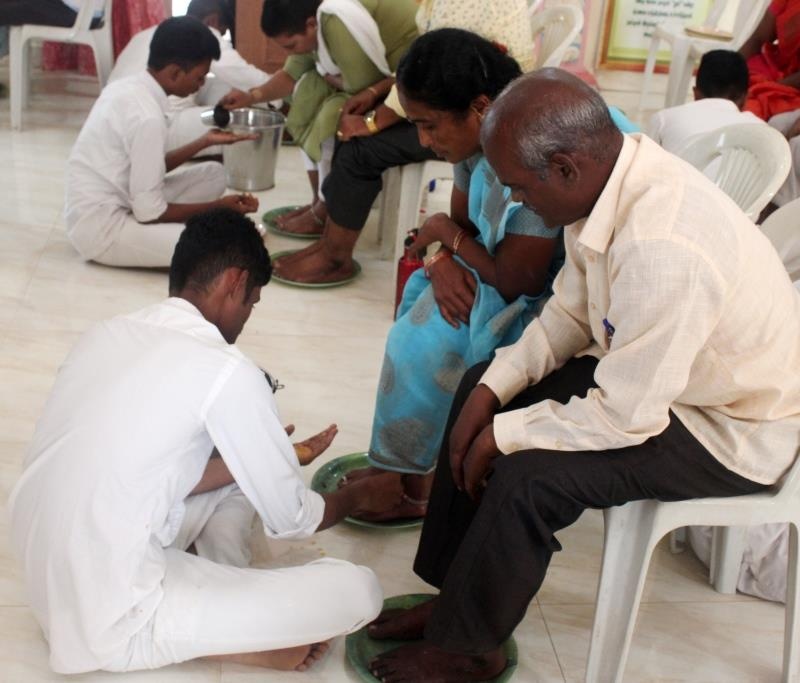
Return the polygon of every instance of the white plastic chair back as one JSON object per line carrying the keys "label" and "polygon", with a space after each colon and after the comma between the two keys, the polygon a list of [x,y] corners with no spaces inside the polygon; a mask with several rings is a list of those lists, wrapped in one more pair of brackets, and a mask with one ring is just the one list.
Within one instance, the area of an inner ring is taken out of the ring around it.
{"label": "white plastic chair back", "polygon": [[793,282],[800,280],[800,197],[779,208],[768,217],[760,227],[775,247]]}
{"label": "white plastic chair back", "polygon": [[800,457],[798,457],[783,480],[767,492],[726,498],[706,498],[666,503],[653,500],[636,501],[604,511],[605,526],[603,555],[585,679],[586,683],[622,683],[623,676],[648,567],[654,548],[661,538],[675,528],[693,525],[732,526],[748,526],[767,523],[789,523],[789,556],[784,635],[783,682],[798,681],[798,647],[796,635],[800,610],[800,585],[798,569],[798,528],[800,524]]}
{"label": "white plastic chair back", "polygon": [[790,147],[784,136],[770,126],[750,124],[736,124],[693,137],[677,154],[696,168],[706,173],[716,185],[732,198],[751,219],[755,220],[786,179],[792,164]]}
{"label": "white plastic chair back", "polygon": [[11,124],[13,129],[20,130],[22,122],[22,111],[27,105],[29,89],[30,68],[29,63],[29,42],[34,39],[39,40],[89,45],[93,51],[97,68],[98,79],[101,89],[105,86],[113,64],[112,23],[113,0],[104,0],[102,23],[96,28],[92,30],[91,25],[96,8],[95,3],[90,0],[84,0],[77,13],[75,21],[71,27],[48,26],[35,24],[28,24],[10,27],[9,44],[10,70],[10,96]]}
{"label": "white plastic chair back", "polygon": [[533,5],[529,9],[529,15],[531,19],[531,27],[534,43],[538,43],[538,47],[535,68],[550,67],[558,67],[564,59],[568,49],[582,29],[584,20],[583,13],[580,9],[572,5],[559,5],[535,11]]}

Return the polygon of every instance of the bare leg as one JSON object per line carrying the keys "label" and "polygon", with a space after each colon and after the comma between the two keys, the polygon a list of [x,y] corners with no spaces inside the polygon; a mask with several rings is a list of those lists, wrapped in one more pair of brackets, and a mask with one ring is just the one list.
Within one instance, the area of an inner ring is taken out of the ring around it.
{"label": "bare leg", "polygon": [[317,170],[308,170],[307,173],[312,193],[311,203],[278,217],[275,222],[278,227],[283,229],[287,220],[294,217],[299,214],[307,212],[312,205],[318,201],[319,178],[319,174]]}
{"label": "bare leg", "polygon": [[354,271],[352,255],[360,232],[344,228],[328,220],[324,234],[317,244],[298,252],[290,257],[277,259],[274,263],[275,273],[282,278],[298,282],[317,283],[334,282],[351,276]]}
{"label": "bare leg", "polygon": [[259,652],[209,656],[203,659],[215,661],[227,661],[241,664],[285,671],[305,671],[317,661],[321,659],[329,647],[329,642],[323,642],[289,648]]}
{"label": "bare leg", "polygon": [[286,214],[278,219],[280,228],[284,231],[300,235],[317,235],[322,234],[325,226],[325,220],[327,216],[327,208],[324,202],[317,200],[310,206],[305,211]]}

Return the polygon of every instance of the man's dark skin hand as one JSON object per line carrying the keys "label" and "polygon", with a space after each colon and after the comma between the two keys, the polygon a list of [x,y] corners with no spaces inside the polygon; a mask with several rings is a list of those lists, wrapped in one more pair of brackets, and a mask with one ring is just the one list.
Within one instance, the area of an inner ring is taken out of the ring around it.
{"label": "man's dark skin hand", "polygon": [[449,447],[451,471],[457,488],[462,491],[466,490],[473,497],[479,483],[483,481],[493,458],[500,454],[495,441],[493,431],[493,424],[494,415],[500,407],[500,401],[487,385],[480,384],[471,391],[450,433]]}

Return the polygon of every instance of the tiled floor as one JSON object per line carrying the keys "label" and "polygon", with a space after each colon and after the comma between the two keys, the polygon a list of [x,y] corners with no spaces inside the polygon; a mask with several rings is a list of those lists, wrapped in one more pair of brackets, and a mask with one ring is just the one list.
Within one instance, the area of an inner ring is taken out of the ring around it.
{"label": "tiled floor", "polygon": [[[167,294],[164,274],[110,269],[81,262],[65,238],[62,218],[64,162],[97,88],[90,81],[49,76],[43,79],[22,133],[9,131],[7,101],[0,101],[0,487],[3,504],[20,471],[22,456],[57,368],[76,338],[94,321],[148,304]],[[308,291],[270,284],[241,339],[240,346],[287,384],[278,397],[284,421],[296,423],[299,435],[307,435],[337,421],[341,431],[328,457],[363,449],[367,445],[384,339],[391,322],[394,264],[377,259],[373,218],[356,254],[365,268],[363,276],[353,285],[338,290]],[[689,553],[673,555],[661,546],[652,564],[627,671],[627,681],[764,682],[780,680],[783,607],[742,596],[722,596],[708,587],[705,568]],[[555,556],[548,578],[516,633],[521,655],[516,681],[582,681],[602,544],[602,516],[593,511],[559,536],[565,550]],[[257,563],[300,563],[327,553],[375,568],[388,595],[426,590],[410,569],[418,532],[372,533],[343,525],[301,543],[269,544],[255,537]],[[46,646],[26,604],[20,576],[8,549],[6,519],[0,520],[0,682],[29,683],[67,680],[48,671]],[[83,682],[233,683],[307,680],[331,683],[359,680],[345,662],[341,638],[321,665],[308,674],[283,674],[220,664],[188,663],[162,670],[121,675],[98,673],[73,678]],[[276,188],[259,194],[263,209],[306,200],[308,190],[296,148],[282,149]],[[636,118],[638,77],[630,74],[599,75],[606,97]],[[272,251],[296,246],[292,241],[268,236],[267,244]]]}

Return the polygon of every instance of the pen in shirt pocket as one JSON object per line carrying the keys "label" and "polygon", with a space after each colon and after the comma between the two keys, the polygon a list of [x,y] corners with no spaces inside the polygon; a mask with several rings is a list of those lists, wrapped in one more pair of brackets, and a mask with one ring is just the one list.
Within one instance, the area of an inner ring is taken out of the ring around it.
{"label": "pen in shirt pocket", "polygon": [[615,330],[614,326],[609,322],[607,318],[604,318],[602,322],[606,333],[606,338],[607,346],[610,347],[613,337]]}

